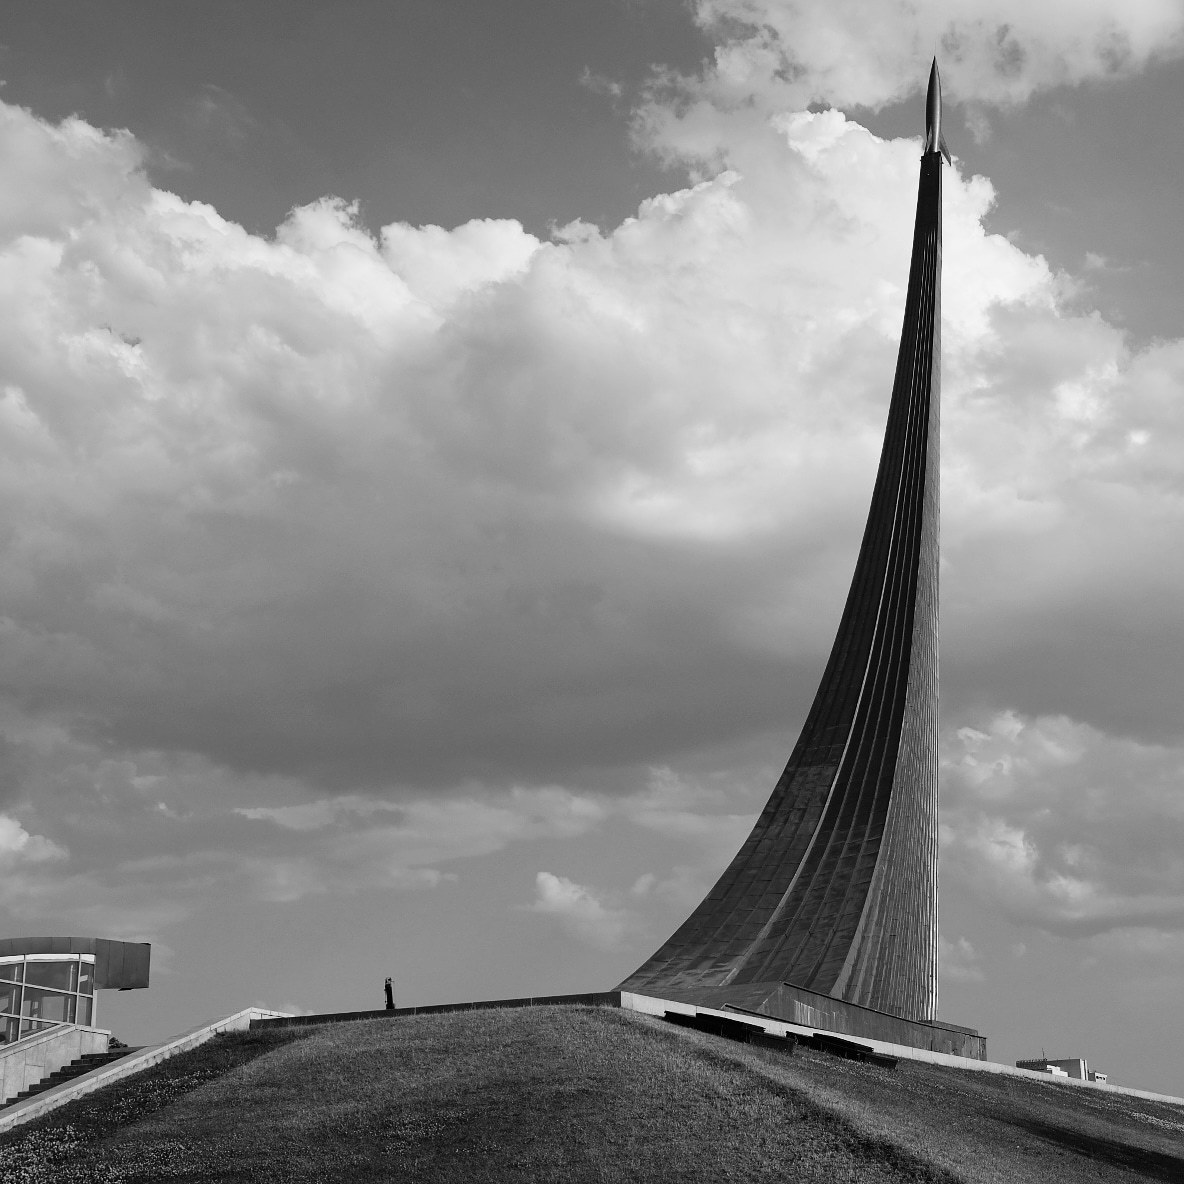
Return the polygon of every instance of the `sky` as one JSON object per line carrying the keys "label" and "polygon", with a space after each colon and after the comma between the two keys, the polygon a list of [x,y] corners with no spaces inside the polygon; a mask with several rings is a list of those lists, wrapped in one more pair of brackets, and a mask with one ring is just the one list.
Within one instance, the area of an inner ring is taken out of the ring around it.
{"label": "sky", "polygon": [[1184,1096],[1184,718],[1184,305],[1179,163],[1184,157],[1184,6],[1177,0],[829,0],[289,2],[8,3],[0,20],[0,933],[86,933],[154,943],[150,990],[102,997],[101,1016],[125,1041],[154,1041],[253,1004],[310,1012],[381,1007],[388,974],[400,1005],[609,989],[649,956],[689,913],[739,847],[784,765],[821,674],[855,559],[884,426],[904,299],[929,60],[939,54],[946,90],[942,431],[941,1018],[982,1030],[992,1059],[1082,1055],[1117,1083]]}

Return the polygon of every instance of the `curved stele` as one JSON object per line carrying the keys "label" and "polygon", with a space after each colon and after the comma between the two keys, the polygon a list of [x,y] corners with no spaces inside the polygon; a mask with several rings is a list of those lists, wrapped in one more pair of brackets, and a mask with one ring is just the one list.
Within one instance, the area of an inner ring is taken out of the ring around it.
{"label": "curved stele", "polygon": [[[935,1020],[937,995],[938,443],[940,375],[941,145],[933,135],[921,160],[917,213],[903,329],[882,455],[856,569],[828,664],[791,758],[745,844],[707,897],[662,948],[621,985],[622,990],[678,997],[718,988],[785,982],[912,1020]],[[940,101],[935,62],[928,109],[940,111]]]}

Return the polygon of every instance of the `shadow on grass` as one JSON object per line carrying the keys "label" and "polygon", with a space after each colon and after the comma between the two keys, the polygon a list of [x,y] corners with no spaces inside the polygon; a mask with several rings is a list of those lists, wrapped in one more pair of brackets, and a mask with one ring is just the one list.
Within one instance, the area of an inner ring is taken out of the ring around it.
{"label": "shadow on grass", "polygon": [[1013,1118],[1010,1123],[1035,1136],[1086,1157],[1109,1165],[1139,1172],[1146,1178],[1178,1184],[1184,1180],[1184,1158],[1033,1119]]}

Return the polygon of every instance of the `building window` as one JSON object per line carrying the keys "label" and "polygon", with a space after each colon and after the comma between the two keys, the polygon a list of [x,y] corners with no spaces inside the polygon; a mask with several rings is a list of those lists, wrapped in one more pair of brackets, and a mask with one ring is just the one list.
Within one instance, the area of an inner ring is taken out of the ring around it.
{"label": "building window", "polygon": [[27,955],[0,959],[0,1043],[9,1043],[61,1024],[92,1025],[94,1017],[94,955]]}

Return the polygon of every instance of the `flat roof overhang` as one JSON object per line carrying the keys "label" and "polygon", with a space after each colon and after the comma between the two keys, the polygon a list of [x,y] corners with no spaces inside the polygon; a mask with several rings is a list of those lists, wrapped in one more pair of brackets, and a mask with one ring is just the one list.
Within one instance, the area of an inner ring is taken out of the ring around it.
{"label": "flat roof overhang", "polygon": [[149,987],[150,943],[135,943],[95,937],[17,937],[13,938],[0,938],[0,957],[28,955],[54,955],[91,954],[95,959],[95,988],[100,989],[136,989]]}

